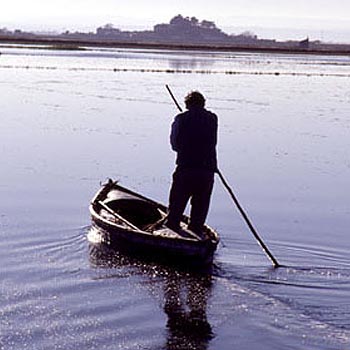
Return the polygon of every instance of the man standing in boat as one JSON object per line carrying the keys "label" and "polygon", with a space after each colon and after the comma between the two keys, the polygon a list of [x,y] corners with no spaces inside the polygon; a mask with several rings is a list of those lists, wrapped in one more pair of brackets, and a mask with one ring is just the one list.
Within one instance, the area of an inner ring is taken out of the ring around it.
{"label": "man standing in boat", "polygon": [[203,95],[197,91],[192,91],[185,98],[186,112],[177,115],[172,123],[170,139],[172,149],[177,152],[176,167],[170,192],[169,201],[169,210],[167,220],[167,226],[175,231],[179,229],[183,213],[189,200],[191,200],[190,222],[188,228],[199,236],[203,236],[203,227],[208,213],[211,195],[214,182],[214,175],[217,169],[217,161],[216,150],[218,122],[215,114],[205,109],[205,99]]}

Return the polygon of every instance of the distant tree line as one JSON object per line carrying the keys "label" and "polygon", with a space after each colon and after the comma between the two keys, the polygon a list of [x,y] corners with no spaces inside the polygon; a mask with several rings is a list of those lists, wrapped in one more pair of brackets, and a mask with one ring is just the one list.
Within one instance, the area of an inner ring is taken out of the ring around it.
{"label": "distant tree line", "polygon": [[200,21],[195,17],[185,17],[179,14],[171,19],[169,23],[156,24],[152,30],[136,31],[127,31],[116,28],[113,24],[109,23],[97,28],[94,32],[74,32],[66,31],[62,33],[36,33],[23,31],[19,29],[12,31],[5,28],[0,28],[0,42],[58,42],[65,48],[72,43],[74,49],[74,43],[82,43],[96,45],[104,44],[109,45],[145,45],[189,47],[223,48],[232,48],[272,50],[319,51],[336,51],[348,53],[349,49],[349,45],[334,44],[328,44],[317,41],[311,41],[307,38],[300,41],[285,41],[281,42],[271,39],[260,39],[253,33],[248,31],[238,34],[227,34],[217,27],[213,21],[205,20]]}
{"label": "distant tree line", "polygon": [[219,29],[213,21],[204,20],[200,21],[195,17],[183,17],[182,15],[178,15],[173,17],[168,24],[158,24],[154,26],[153,31],[136,31],[130,32],[126,31],[122,31],[111,24],[107,24],[96,29],[96,34],[99,38],[128,40],[161,42],[182,43],[214,43],[246,42],[259,40],[255,34],[248,32],[243,33],[239,35],[230,35]]}

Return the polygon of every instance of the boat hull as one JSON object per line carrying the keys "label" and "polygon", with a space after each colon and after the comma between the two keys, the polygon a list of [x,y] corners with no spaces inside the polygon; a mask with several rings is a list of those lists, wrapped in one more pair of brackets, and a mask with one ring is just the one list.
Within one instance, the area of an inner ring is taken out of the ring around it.
{"label": "boat hull", "polygon": [[[140,256],[170,262],[183,263],[193,265],[207,265],[212,263],[215,251],[219,241],[219,236],[214,230],[206,225],[207,239],[194,239],[191,237],[186,237],[163,235],[161,230],[155,230],[149,231],[127,227],[119,222],[115,222],[103,216],[102,211],[98,203],[107,199],[110,191],[119,191],[135,197],[140,200],[147,201],[153,205],[161,212],[166,212],[166,207],[118,185],[113,181],[102,187],[93,200],[90,206],[90,210],[92,221],[92,227],[88,237],[91,244],[102,244],[114,249],[125,252],[134,256]],[[188,217],[184,216],[182,221],[185,226],[188,222]]]}

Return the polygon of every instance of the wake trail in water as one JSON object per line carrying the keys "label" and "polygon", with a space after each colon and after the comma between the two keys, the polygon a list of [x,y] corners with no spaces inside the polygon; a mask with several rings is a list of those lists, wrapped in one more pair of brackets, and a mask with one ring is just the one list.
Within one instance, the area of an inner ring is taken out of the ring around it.
{"label": "wake trail in water", "polygon": [[[273,291],[265,291],[257,285],[257,281],[260,285],[265,283],[269,284],[273,282],[246,278],[246,281],[232,277],[226,276],[224,277],[216,276],[215,280],[230,294],[231,306],[223,309],[222,322],[226,322],[233,315],[232,310],[239,314],[244,314],[253,319],[266,331],[271,330],[283,337],[299,338],[300,343],[312,346],[312,349],[328,349],[341,348],[350,345],[350,329],[344,327],[345,318],[348,318],[349,314],[342,314],[344,320],[340,320],[338,325],[326,321],[318,318],[306,308],[293,301],[292,298],[282,298],[274,295]],[[276,281],[272,283],[276,285],[280,283]],[[293,287],[293,283],[291,283],[288,287]],[[302,347],[300,348],[310,349],[310,347]],[[281,285],[286,285],[282,281]]]}

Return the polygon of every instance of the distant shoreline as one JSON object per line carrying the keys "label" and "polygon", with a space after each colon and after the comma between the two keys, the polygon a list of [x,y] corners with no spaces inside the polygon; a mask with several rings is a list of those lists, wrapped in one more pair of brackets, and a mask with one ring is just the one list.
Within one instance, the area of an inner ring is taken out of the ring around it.
{"label": "distant shoreline", "polygon": [[262,45],[244,45],[222,44],[189,44],[169,43],[145,42],[106,41],[100,40],[82,40],[66,39],[51,37],[34,38],[12,37],[0,36],[0,44],[36,45],[49,45],[49,49],[66,50],[83,50],[83,47],[121,48],[126,49],[153,49],[166,50],[187,51],[230,52],[248,52],[265,53],[288,54],[326,55],[333,55],[350,56],[350,45],[326,44],[321,44],[316,48],[288,47],[266,47]]}

